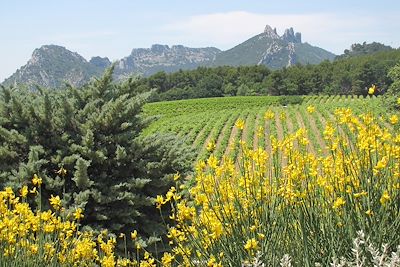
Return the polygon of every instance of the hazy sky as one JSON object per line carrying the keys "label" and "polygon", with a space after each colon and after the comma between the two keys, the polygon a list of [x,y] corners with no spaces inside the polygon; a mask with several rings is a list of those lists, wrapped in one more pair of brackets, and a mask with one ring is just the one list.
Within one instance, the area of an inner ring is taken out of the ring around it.
{"label": "hazy sky", "polygon": [[113,0],[18,0],[0,2],[0,33],[1,37],[0,56],[0,82],[29,60],[34,49],[46,44],[54,44],[61,45],[89,59],[93,56],[108,56],[112,61],[129,55],[132,48],[149,47],[154,43],[171,45],[178,44],[193,47],[213,46],[225,50],[234,46],[263,31],[266,24],[277,28],[278,34],[282,34],[285,28],[292,27],[303,34],[301,40],[339,54],[353,43],[379,41],[396,48],[400,47],[400,0],[381,0],[377,1],[359,0],[276,0],[272,1],[266,0],[253,1],[249,0],[149,0],[145,1]]}

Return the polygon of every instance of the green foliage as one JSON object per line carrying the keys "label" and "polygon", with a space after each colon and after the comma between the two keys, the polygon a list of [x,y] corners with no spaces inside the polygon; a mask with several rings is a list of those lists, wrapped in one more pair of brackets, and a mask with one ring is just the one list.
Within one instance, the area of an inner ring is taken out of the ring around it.
{"label": "green foliage", "polygon": [[363,44],[356,43],[352,45],[351,46],[350,50],[345,48],[344,53],[345,54],[336,57],[336,60],[348,58],[356,56],[358,56],[370,54],[382,51],[386,51],[393,50],[391,47],[377,42],[373,42],[368,44],[364,41]]}
{"label": "green foliage", "polygon": [[265,88],[263,82],[270,72],[265,66],[244,66],[236,67],[225,66],[221,67],[211,68],[200,67],[195,70],[181,71],[169,74],[161,72],[147,78],[132,80],[131,83],[140,92],[144,92],[152,89],[156,89],[157,93],[152,96],[151,101],[153,102],[167,100],[173,100],[197,98],[212,97],[217,97],[227,95],[231,96],[240,95],[259,95],[266,94]]}
{"label": "green foliage", "polygon": [[[130,83],[118,84],[112,83],[112,67],[102,77],[79,89],[71,87],[59,91],[40,88],[34,91],[18,88],[2,88],[0,102],[0,187],[10,186],[17,188],[29,183],[35,172],[43,178],[42,196],[47,199],[51,194],[64,196],[63,203],[72,208],[81,207],[85,209],[85,216],[82,223],[96,229],[107,228],[114,232],[129,232],[136,229],[146,237],[162,232],[161,219],[154,207],[153,201],[157,194],[165,193],[172,183],[172,175],[178,172],[184,173],[191,168],[191,152],[177,137],[170,135],[154,135],[144,138],[140,138],[141,131],[147,126],[147,122],[140,113],[143,105],[151,93],[138,94]],[[61,167],[68,171],[63,174]]]}
{"label": "green foliage", "polygon": [[393,81],[389,89],[389,92],[393,95],[400,95],[400,64],[397,64],[397,65],[390,69],[390,70],[388,73],[388,75]]}
{"label": "green foliage", "polygon": [[394,80],[386,74],[400,59],[400,51],[392,49],[387,51],[381,51],[374,53],[361,54],[360,56],[344,58],[333,62],[324,61],[317,65],[297,65],[273,71],[267,69],[264,65],[252,66],[240,66],[236,67],[226,66],[211,68],[200,67],[194,70],[184,71],[168,74],[161,72],[147,78],[133,79],[128,81],[129,87],[134,87],[137,93],[146,92],[155,88],[156,92],[151,98],[151,102],[209,97],[232,96],[286,95],[332,94],[361,95],[367,95],[368,88],[374,83],[377,87],[377,94],[384,94],[388,89]]}
{"label": "green foliage", "polygon": [[392,80],[392,84],[390,86],[387,93],[382,100],[382,105],[383,105],[389,110],[395,111],[400,109],[400,101],[399,103],[400,95],[400,64],[396,64],[393,68],[390,69],[387,76]]}
{"label": "green foliage", "polygon": [[279,103],[284,106],[290,105],[301,104],[303,101],[303,97],[301,96],[281,96],[279,99]]}

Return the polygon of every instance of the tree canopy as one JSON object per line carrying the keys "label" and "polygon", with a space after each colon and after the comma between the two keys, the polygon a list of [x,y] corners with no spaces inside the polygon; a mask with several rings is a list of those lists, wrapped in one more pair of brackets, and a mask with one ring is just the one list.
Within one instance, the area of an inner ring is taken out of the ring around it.
{"label": "tree canopy", "polygon": [[296,95],[319,94],[356,94],[367,95],[367,90],[372,84],[376,85],[380,93],[386,92],[392,82],[392,78],[387,75],[388,71],[400,61],[400,50],[382,48],[379,43],[365,44],[353,46],[354,51],[362,51],[355,56],[341,57],[332,62],[325,61],[317,65],[297,65],[273,71],[262,65],[254,66],[241,66],[237,67],[227,66],[212,68],[200,67],[194,70],[180,71],[168,74],[161,72],[149,77],[129,80],[128,82],[140,92],[146,92],[155,88],[156,92],[150,101],[158,101],[210,97],[245,95]]}

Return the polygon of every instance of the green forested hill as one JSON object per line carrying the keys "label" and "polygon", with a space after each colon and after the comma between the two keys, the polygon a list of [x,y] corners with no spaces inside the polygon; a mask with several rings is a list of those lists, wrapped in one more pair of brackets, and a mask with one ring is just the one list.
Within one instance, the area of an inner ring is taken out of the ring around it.
{"label": "green forested hill", "polygon": [[350,94],[367,95],[367,90],[373,83],[378,87],[378,94],[384,93],[389,87],[392,81],[387,74],[389,70],[400,61],[400,50],[393,49],[360,56],[339,59],[332,62],[324,61],[317,65],[297,65],[273,71],[262,65],[244,66],[235,67],[225,66],[210,68],[201,67],[190,71],[181,71],[169,74],[161,72],[146,78],[132,79],[127,82],[139,92],[157,89],[152,101],[157,101],[209,97],[256,95],[296,95],[319,94]]}

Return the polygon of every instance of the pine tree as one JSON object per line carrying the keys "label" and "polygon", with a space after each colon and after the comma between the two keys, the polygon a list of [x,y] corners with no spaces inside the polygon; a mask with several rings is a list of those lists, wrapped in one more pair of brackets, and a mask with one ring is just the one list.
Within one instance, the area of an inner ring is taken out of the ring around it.
{"label": "pine tree", "polygon": [[[53,90],[38,88],[34,91],[21,88],[2,88],[0,102],[0,187],[9,186],[17,188],[24,184],[28,184],[35,173],[41,176],[44,181],[42,189],[43,199],[53,194],[63,195],[65,204],[72,209],[78,207],[85,208],[85,216],[82,223],[95,229],[107,228],[114,232],[129,232],[135,229],[147,236],[160,233],[163,229],[158,211],[154,207],[154,199],[157,194],[165,193],[172,184],[172,176],[177,172],[185,172],[190,169],[192,152],[177,137],[169,135],[156,135],[143,138],[140,133],[147,123],[140,113],[143,105],[152,93],[137,94],[129,83],[112,83],[112,67],[104,75],[81,88],[68,87],[63,90]],[[62,167],[67,173],[59,171]]]}

